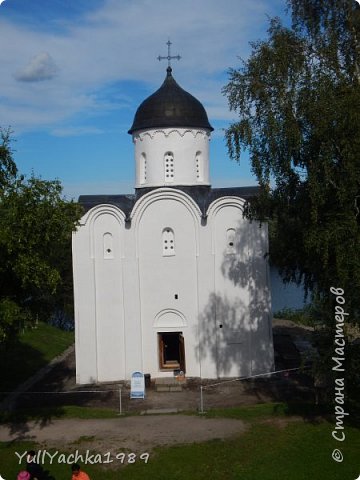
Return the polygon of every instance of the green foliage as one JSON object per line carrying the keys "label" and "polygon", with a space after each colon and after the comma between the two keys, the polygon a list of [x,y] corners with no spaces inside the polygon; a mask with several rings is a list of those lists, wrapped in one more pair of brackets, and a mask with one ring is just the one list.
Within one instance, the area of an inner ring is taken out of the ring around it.
{"label": "green foliage", "polygon": [[21,308],[16,302],[9,298],[4,298],[0,299],[0,342],[5,339],[12,338],[17,331],[29,320],[29,316],[27,311]]}
{"label": "green foliage", "polygon": [[330,287],[343,288],[347,309],[353,321],[359,321],[360,303],[360,118],[360,85],[359,62],[360,7],[351,0],[288,0],[293,19],[292,28],[285,28],[277,18],[270,21],[267,40],[253,43],[251,56],[240,68],[230,70],[230,80],[224,91],[228,98],[230,108],[238,113],[240,119],[226,131],[227,146],[231,157],[237,161],[244,150],[249,152],[253,171],[259,182],[262,194],[246,208],[246,216],[270,220],[270,259],[280,270],[285,280],[303,281],[307,290],[320,300],[324,323],[333,323],[333,298],[329,291]]}
{"label": "green foliage", "polygon": [[59,180],[47,181],[32,175],[28,178],[18,175],[9,144],[9,132],[2,132],[2,144],[0,148],[0,343],[10,338],[24,322],[31,318],[47,319],[56,308],[62,309],[71,304],[72,287],[71,264],[71,233],[81,215],[80,206],[72,201],[68,202],[61,196],[62,188]]}
{"label": "green foliage", "polygon": [[15,163],[12,157],[12,152],[10,148],[10,141],[11,129],[5,130],[0,129],[0,137],[1,141],[0,150],[0,192],[2,192],[8,183],[10,183],[16,176],[17,172],[17,168]]}

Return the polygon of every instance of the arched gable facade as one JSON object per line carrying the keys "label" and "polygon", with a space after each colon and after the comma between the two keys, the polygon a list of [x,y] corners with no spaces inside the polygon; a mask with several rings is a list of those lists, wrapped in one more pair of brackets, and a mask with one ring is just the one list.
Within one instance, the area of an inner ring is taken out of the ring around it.
{"label": "arched gable facade", "polygon": [[[180,190],[163,188],[155,190],[142,197],[135,205],[131,215],[135,238],[136,254],[139,276],[139,287],[141,330],[143,362],[147,369],[158,376],[169,375],[169,369],[185,368],[185,365],[180,365],[180,352],[181,344],[186,356],[186,372],[192,376],[199,376],[199,366],[195,356],[198,346],[197,324],[198,314],[198,276],[199,230],[201,226],[201,213],[199,208],[191,198]],[[166,358],[170,351],[174,358]]]}
{"label": "arched gable facade", "polygon": [[78,230],[74,235],[74,262],[77,358],[78,379],[80,383],[129,379],[133,371],[140,370],[155,377],[168,376],[172,371],[182,369],[190,376],[216,377],[246,375],[269,368],[272,363],[271,349],[263,349],[265,344],[271,345],[269,322],[270,301],[267,286],[267,265],[262,256],[267,248],[267,232],[254,221],[251,225],[242,215],[245,201],[238,197],[221,197],[211,203],[206,212],[206,223],[199,207],[191,197],[182,191],[174,188],[157,188],[142,196],[134,205],[127,219],[123,211],[112,205],[98,205],[85,214]]}
{"label": "arched gable facade", "polygon": [[99,205],[87,212],[81,220],[81,225],[73,237],[73,249],[76,333],[77,363],[78,379],[81,384],[84,376],[87,381],[108,381],[117,380],[120,376],[125,377],[125,340],[123,284],[124,235],[125,214],[116,207],[109,205]]}

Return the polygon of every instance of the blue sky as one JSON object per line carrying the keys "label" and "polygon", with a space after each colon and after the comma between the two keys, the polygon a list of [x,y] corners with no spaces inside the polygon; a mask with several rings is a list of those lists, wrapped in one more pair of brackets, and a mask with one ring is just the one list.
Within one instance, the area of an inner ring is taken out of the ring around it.
{"label": "blue sky", "polygon": [[79,194],[132,193],[134,183],[134,163],[131,136],[127,134],[138,105],[163,83],[168,62],[156,60],[158,55],[166,55],[168,36],[172,42],[172,54],[181,54],[182,60],[173,62],[173,75],[179,84],[203,103],[214,128],[211,144],[211,180],[214,187],[228,186],[255,185],[255,181],[245,157],[240,165],[230,161],[226,149],[223,131],[236,116],[230,111],[221,90],[228,80],[228,68],[240,66],[239,57],[246,59],[250,51],[249,42],[265,37],[269,17],[278,16],[284,17],[285,0],[180,0],[5,0],[0,7],[0,85],[0,125],[4,128],[10,126],[14,132],[14,158],[21,172],[27,174],[31,172],[46,179],[58,178],[62,182],[65,196],[77,198]]}

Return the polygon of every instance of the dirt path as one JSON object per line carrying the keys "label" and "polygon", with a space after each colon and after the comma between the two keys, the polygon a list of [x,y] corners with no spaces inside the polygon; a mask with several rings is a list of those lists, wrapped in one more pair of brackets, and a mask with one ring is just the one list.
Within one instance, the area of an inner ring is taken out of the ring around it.
{"label": "dirt path", "polygon": [[91,419],[87,420],[73,419],[54,420],[47,424],[32,421],[25,424],[14,426],[0,426],[0,441],[17,441],[21,440],[32,441],[47,448],[60,448],[67,451],[76,449],[83,450],[88,448],[99,451],[117,451],[121,450],[139,452],[149,450],[157,446],[199,442],[215,439],[223,439],[243,433],[246,429],[245,425],[241,420],[225,419],[210,419],[193,416],[181,415],[153,415],[151,416],[137,416],[114,419]]}

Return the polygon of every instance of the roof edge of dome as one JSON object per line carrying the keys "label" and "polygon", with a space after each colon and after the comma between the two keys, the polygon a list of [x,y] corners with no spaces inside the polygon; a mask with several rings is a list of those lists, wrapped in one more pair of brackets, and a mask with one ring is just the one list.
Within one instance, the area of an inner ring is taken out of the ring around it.
{"label": "roof edge of dome", "polygon": [[157,129],[164,129],[166,128],[171,129],[175,128],[190,129],[198,129],[207,130],[211,132],[215,130],[214,129],[209,123],[209,126],[193,125],[189,124],[183,125],[177,124],[171,125],[157,124],[153,124],[155,125],[147,126],[143,127],[141,126],[128,130],[128,134],[133,134],[137,132],[150,130]]}

